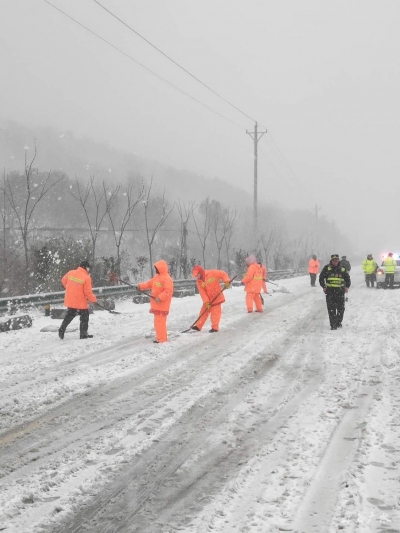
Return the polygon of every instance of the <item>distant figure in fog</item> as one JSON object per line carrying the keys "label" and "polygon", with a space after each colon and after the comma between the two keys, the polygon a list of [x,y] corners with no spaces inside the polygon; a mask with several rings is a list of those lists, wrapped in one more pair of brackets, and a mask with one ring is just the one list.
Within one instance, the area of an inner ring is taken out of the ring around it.
{"label": "distant figure in fog", "polygon": [[267,268],[260,262],[258,263],[262,270],[262,289],[265,294],[269,293],[268,292],[266,284],[267,278]]}
{"label": "distant figure in fog", "polygon": [[310,276],[311,287],[316,287],[316,277],[319,271],[320,264],[318,260],[317,261],[317,257],[314,253],[314,255],[312,255],[308,263],[308,272]]}
{"label": "distant figure in fog", "polygon": [[376,280],[376,273],[378,266],[376,262],[373,258],[372,254],[368,254],[366,260],[365,258],[362,262],[362,269],[365,275],[366,286],[369,288],[370,287],[374,288],[374,284]]}
{"label": "distant figure in fog", "polygon": [[385,269],[385,284],[386,288],[393,289],[394,287],[394,273],[396,269],[397,264],[395,260],[393,258],[393,253],[389,253],[388,255],[383,262],[383,265]]}
{"label": "distant figure in fog", "polygon": [[351,270],[351,265],[349,261],[348,261],[346,256],[345,255],[341,257],[340,263],[342,267],[344,267],[349,273]]}

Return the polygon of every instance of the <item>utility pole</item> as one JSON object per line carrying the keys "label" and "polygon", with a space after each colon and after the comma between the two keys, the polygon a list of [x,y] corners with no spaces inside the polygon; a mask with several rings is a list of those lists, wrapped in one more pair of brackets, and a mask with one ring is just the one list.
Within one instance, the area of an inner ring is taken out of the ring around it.
{"label": "utility pole", "polygon": [[258,160],[258,156],[257,147],[259,139],[267,132],[267,130],[263,132],[258,132],[258,125],[256,121],[254,129],[254,132],[250,132],[246,130],[246,133],[250,135],[254,142],[254,200],[253,209],[254,223],[253,221],[254,227],[254,234],[255,244],[257,243],[258,225],[257,202],[257,176]]}

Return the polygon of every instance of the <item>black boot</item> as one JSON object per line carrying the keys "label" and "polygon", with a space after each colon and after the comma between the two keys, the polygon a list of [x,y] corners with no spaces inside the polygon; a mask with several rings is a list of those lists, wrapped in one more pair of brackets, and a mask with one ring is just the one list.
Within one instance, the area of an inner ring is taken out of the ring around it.
{"label": "black boot", "polygon": [[219,331],[217,330],[216,330],[212,328],[212,329],[209,330],[210,333],[214,333]]}
{"label": "black boot", "polygon": [[200,330],[196,325],[191,328],[191,329],[195,331],[200,331]]}
{"label": "black boot", "polygon": [[87,334],[81,334],[80,336],[80,340],[81,339],[93,338],[93,335]]}
{"label": "black boot", "polygon": [[65,332],[60,326],[60,329],[58,331],[58,335],[61,340],[65,339],[64,338],[64,334]]}

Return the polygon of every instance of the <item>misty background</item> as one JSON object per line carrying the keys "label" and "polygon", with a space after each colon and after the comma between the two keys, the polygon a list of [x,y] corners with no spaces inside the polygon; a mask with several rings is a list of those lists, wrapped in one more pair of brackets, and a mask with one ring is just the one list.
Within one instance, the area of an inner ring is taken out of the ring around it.
{"label": "misty background", "polygon": [[[297,240],[298,218],[307,218],[308,246],[305,255],[316,252],[316,241],[311,238],[312,224],[320,223],[325,256],[333,251],[358,260],[371,252],[376,256],[385,251],[400,251],[397,218],[399,161],[400,77],[398,62],[400,4],[396,1],[250,1],[207,0],[197,3],[180,0],[149,2],[130,0],[34,0],[2,0],[0,23],[0,53],[2,72],[0,111],[0,161],[4,176],[24,171],[24,164],[37,146],[36,169],[62,172],[72,179],[88,180],[93,175],[99,183],[121,184],[129,176],[153,182],[173,200],[203,202],[208,196],[230,209],[251,209],[253,190],[253,141],[246,131],[253,131],[256,120],[260,131],[268,131],[258,142],[258,196],[260,209],[277,210],[284,219],[289,254],[290,231]],[[249,212],[240,219],[251,231]]]}

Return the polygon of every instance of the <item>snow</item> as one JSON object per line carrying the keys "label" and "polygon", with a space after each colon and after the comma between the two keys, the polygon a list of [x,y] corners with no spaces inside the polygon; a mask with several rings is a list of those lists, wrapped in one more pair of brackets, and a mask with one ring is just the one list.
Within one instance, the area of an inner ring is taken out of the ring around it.
{"label": "snow", "polygon": [[308,276],[276,282],[289,292],[271,292],[278,288],[270,284],[263,314],[245,312],[243,287],[227,290],[219,334],[208,334],[208,325],[199,333],[180,333],[194,322],[201,305],[199,296],[174,299],[168,319],[169,342],[153,345],[152,315],[148,314],[148,304],[135,305],[129,299],[115,302],[119,316],[102,310],[90,315],[90,340],[79,340],[78,318],[73,321],[62,342],[55,332],[41,332],[42,327],[61,324],[38,309],[32,313],[33,327],[0,334],[0,531],[26,533],[73,531],[182,532],[317,532],[400,532],[400,341],[397,329],[400,306],[400,291],[366,289],[361,273],[354,272],[342,330],[330,331],[323,290],[310,287]]}

